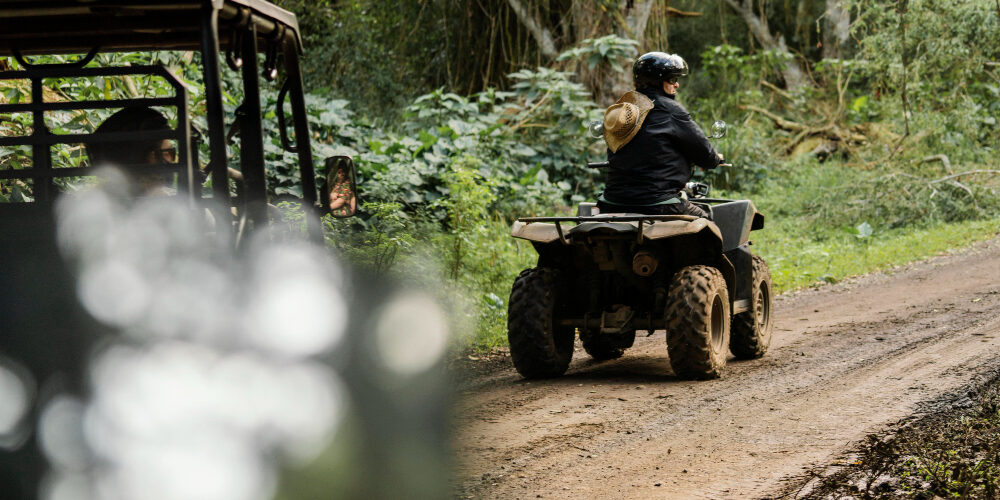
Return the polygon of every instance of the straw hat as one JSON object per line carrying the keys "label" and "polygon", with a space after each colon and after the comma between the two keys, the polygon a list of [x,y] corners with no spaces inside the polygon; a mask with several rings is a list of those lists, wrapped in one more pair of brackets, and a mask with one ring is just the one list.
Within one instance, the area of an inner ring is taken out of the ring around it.
{"label": "straw hat", "polygon": [[647,96],[635,91],[628,91],[617,102],[606,110],[604,117],[604,137],[608,147],[612,152],[616,152],[633,138],[639,130],[647,114],[653,107],[653,102]]}

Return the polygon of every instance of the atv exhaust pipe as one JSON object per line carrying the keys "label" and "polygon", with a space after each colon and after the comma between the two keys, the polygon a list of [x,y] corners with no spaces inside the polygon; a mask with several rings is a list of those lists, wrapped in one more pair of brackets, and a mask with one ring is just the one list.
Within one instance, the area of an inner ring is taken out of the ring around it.
{"label": "atv exhaust pipe", "polygon": [[634,273],[639,276],[646,277],[650,276],[655,273],[658,265],[658,259],[650,253],[646,251],[641,251],[634,254],[632,268]]}

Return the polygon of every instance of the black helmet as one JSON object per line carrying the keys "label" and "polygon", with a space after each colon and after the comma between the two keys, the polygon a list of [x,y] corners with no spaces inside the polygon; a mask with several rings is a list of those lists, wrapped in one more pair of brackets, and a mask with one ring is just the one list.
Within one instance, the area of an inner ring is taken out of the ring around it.
{"label": "black helmet", "polygon": [[636,88],[640,89],[652,86],[659,86],[662,82],[688,75],[688,66],[684,59],[678,55],[661,52],[649,52],[640,56],[633,65],[633,75]]}

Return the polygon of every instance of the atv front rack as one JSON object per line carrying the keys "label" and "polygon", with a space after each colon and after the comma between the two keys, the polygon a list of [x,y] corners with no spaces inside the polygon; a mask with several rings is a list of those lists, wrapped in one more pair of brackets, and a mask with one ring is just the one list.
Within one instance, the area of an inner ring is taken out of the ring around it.
{"label": "atv front rack", "polygon": [[641,244],[644,240],[644,227],[647,223],[651,225],[656,222],[667,221],[694,221],[700,217],[685,215],[597,215],[595,216],[537,217],[528,217],[518,218],[517,221],[525,223],[548,222],[554,223],[561,243],[570,244],[561,225],[564,222],[573,222],[577,223],[596,222],[602,223],[613,222],[640,222],[637,226],[637,241]]}

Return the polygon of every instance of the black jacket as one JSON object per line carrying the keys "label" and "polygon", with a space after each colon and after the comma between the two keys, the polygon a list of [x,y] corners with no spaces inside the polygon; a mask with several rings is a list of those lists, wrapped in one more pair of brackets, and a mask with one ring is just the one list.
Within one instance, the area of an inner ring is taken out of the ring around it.
{"label": "black jacket", "polygon": [[609,169],[607,174],[604,199],[612,203],[630,205],[648,205],[666,200],[676,195],[691,178],[693,164],[705,168],[715,168],[720,162],[714,149],[701,129],[691,118],[686,109],[660,88],[648,88],[639,91],[652,100],[654,105],[645,118],[641,127],[633,139],[614,153],[608,150]]}

